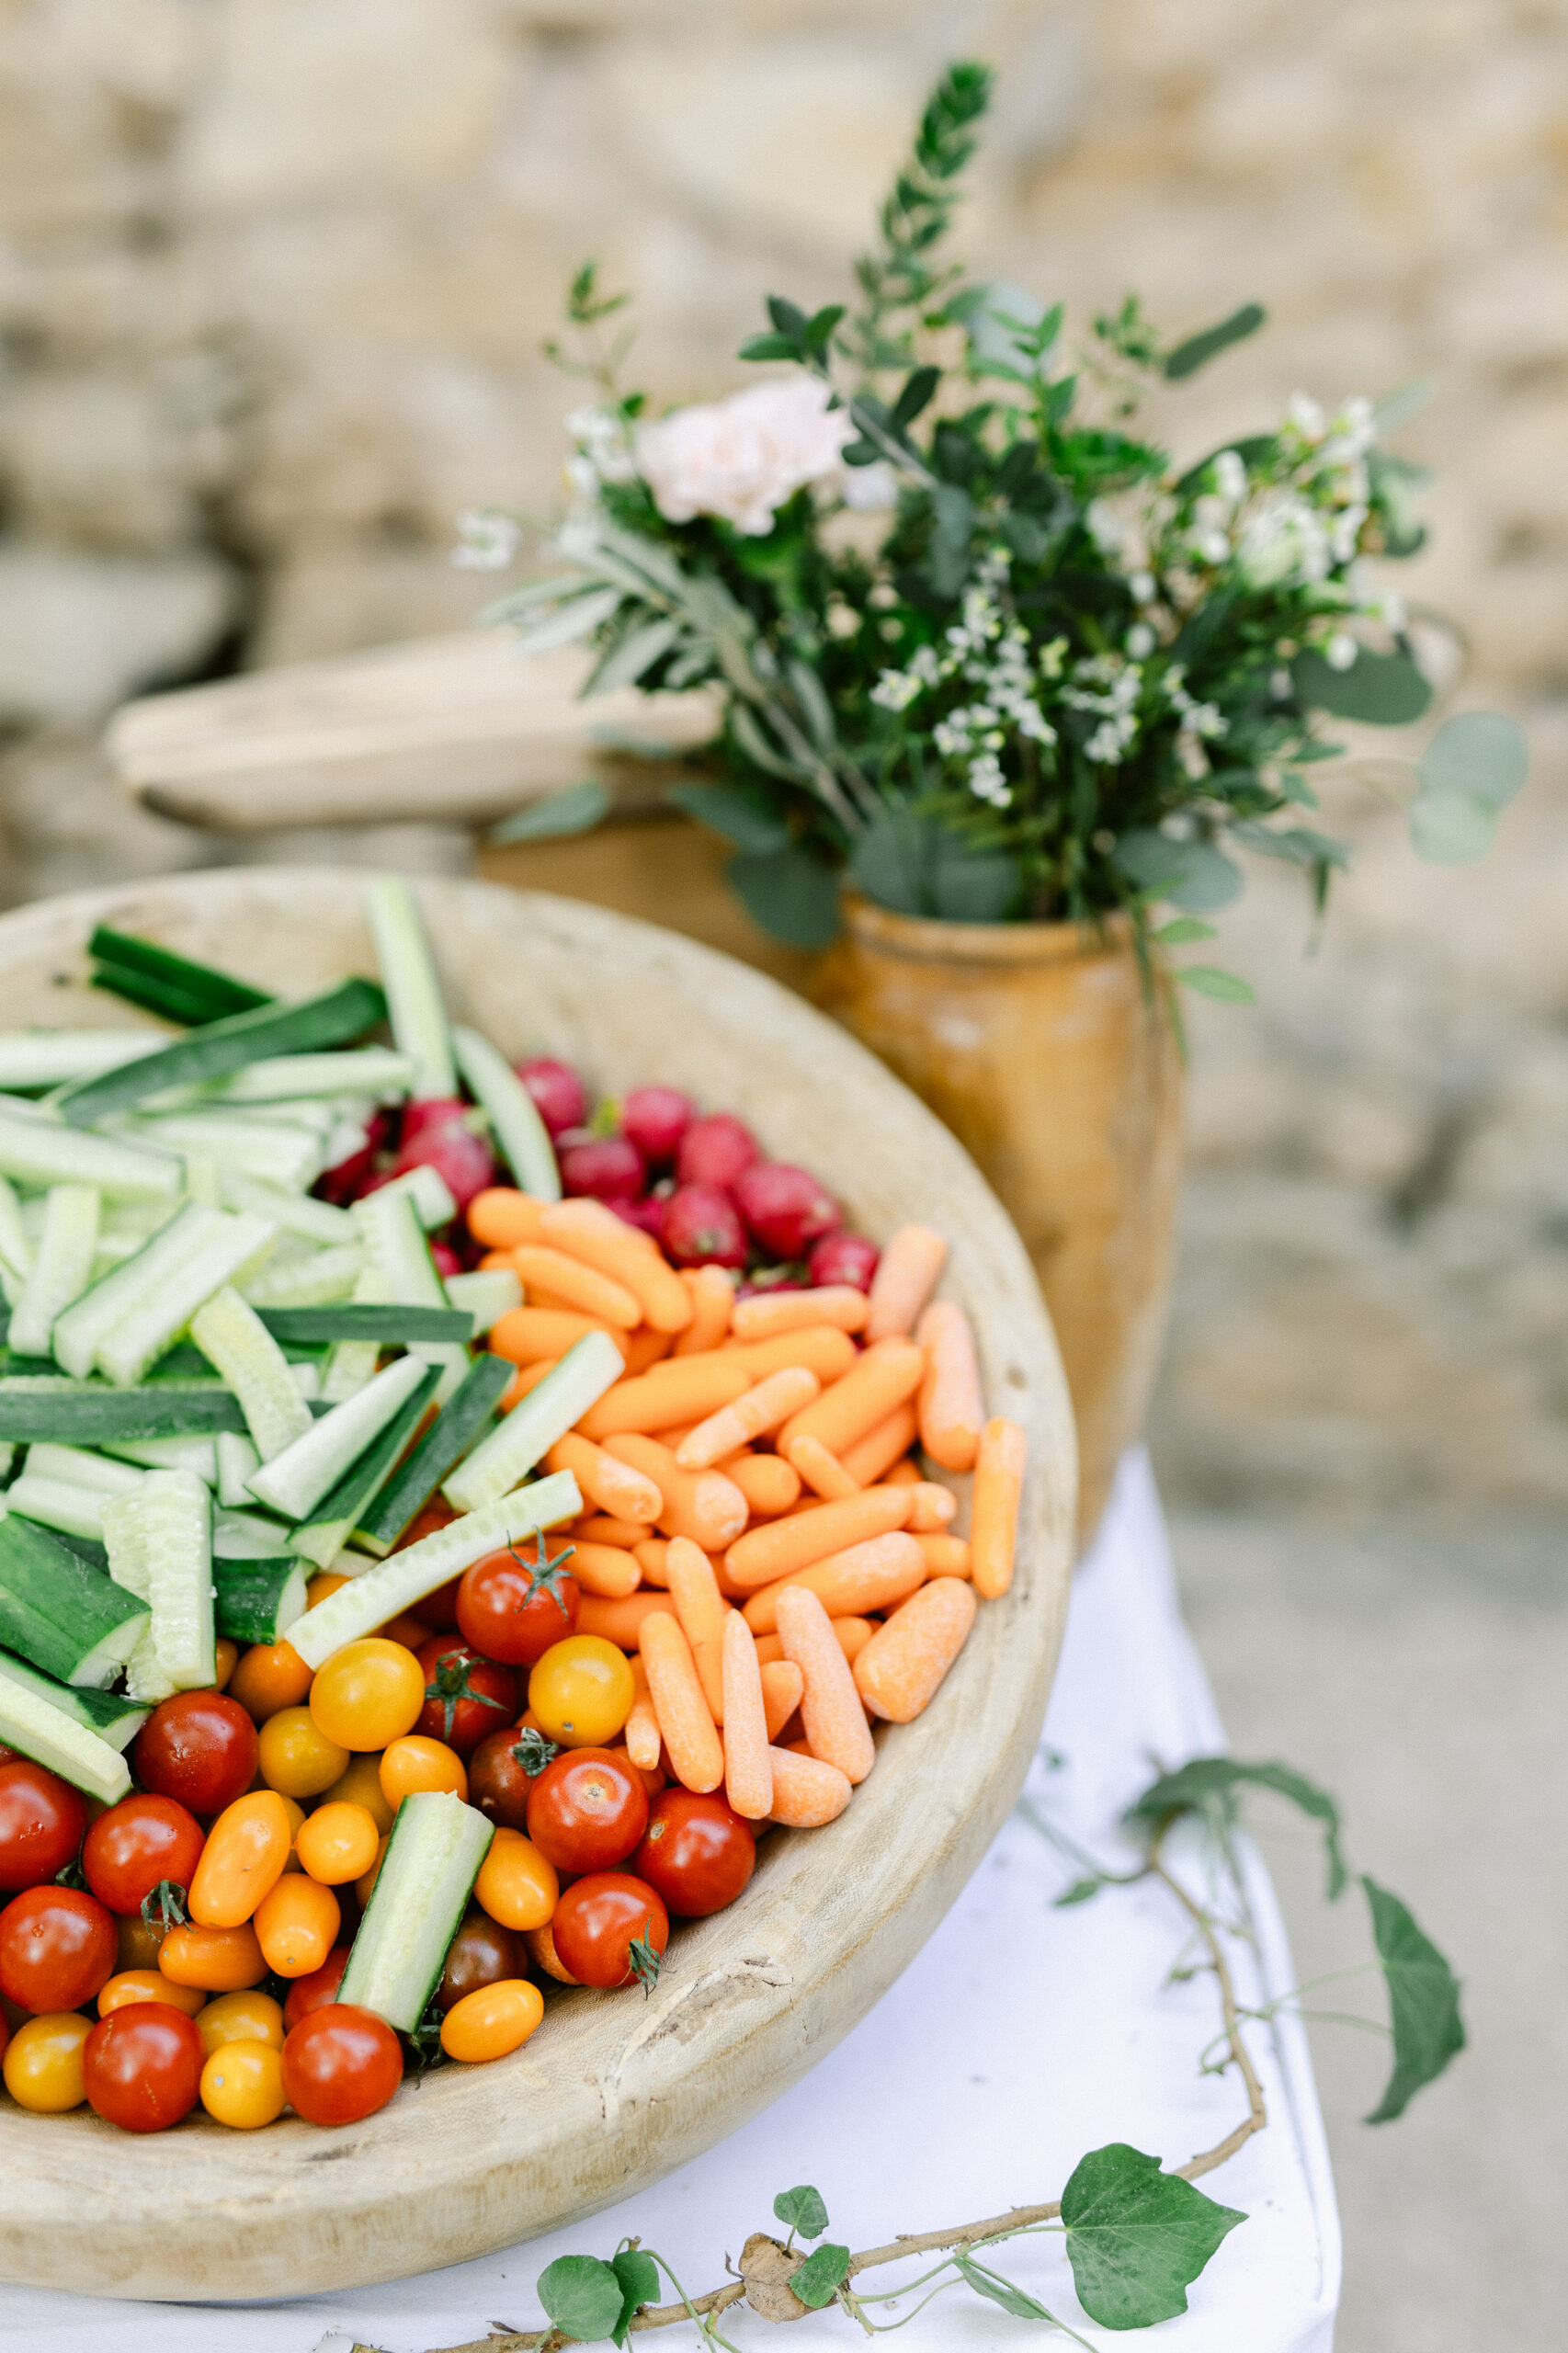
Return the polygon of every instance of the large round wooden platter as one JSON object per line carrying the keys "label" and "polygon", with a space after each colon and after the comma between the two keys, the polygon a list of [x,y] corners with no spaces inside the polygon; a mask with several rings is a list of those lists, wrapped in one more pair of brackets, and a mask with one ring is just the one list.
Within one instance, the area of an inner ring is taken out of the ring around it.
{"label": "large round wooden platter", "polygon": [[[1032,1446],[1016,1581],[1006,1599],[984,1607],[964,1654],[922,1719],[880,1732],[878,1766],[838,1823],[814,1833],[769,1835],[746,1894],[724,1913],[678,1931],[654,1995],[562,1992],[525,2049],[490,2066],[443,2068],[361,2125],[329,2132],[292,2120],[243,2137],[196,2115],[166,2135],[132,2140],[82,2111],[34,2117],[0,2099],[0,2279],[148,2300],[244,2299],[379,2281],[464,2259],[558,2227],[651,2183],[744,2122],[833,2048],[904,1968],[958,1894],[1016,1797],[1039,1733],[1061,1639],[1073,1550],[1075,1472],[1072,1420],[1058,1356],[1028,1261],[1005,1213],[959,1144],[884,1067],[824,1017],[758,973],[655,927],[571,901],[471,883],[429,883],[420,893],[452,1008],[513,1054],[547,1049],[577,1063],[608,1092],[658,1079],[750,1121],[771,1154],[812,1166],[873,1238],[915,1217],[952,1237],[949,1289],[973,1314],[990,1400],[1026,1425]],[[103,1024],[134,1015],[84,985],[84,945],[93,921],[105,918],[290,995],[374,967],[355,876],[340,870],[220,870],[54,901],[0,918],[0,1026]]]}

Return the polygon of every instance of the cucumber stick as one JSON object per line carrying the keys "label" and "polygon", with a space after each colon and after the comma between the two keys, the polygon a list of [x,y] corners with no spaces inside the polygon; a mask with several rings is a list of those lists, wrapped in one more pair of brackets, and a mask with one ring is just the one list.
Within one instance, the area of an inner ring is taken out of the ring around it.
{"label": "cucumber stick", "polygon": [[356,1242],[356,1229],[349,1211],[265,1182],[229,1165],[222,1165],[216,1174],[220,1206],[233,1210],[251,1210],[276,1223],[284,1233],[324,1246]]}
{"label": "cucumber stick", "polygon": [[182,1162],[172,1154],[127,1140],[89,1133],[34,1113],[22,1117],[15,1108],[0,1108],[0,1175],[37,1187],[73,1183],[92,1185],[116,1197],[175,1199],[185,1188]]}
{"label": "cucumber stick", "polygon": [[389,875],[374,879],[366,888],[364,901],[386,999],[387,1015],[396,1046],[413,1063],[412,1092],[415,1100],[456,1097],[457,1082],[445,1008],[434,961],[411,885],[402,876]]}
{"label": "cucumber stick", "polygon": [[[411,1058],[392,1049],[373,1046],[347,1051],[274,1057],[253,1063],[207,1088],[200,1099],[210,1104],[268,1103],[358,1096],[376,1101],[408,1092],[415,1074]],[[0,1074],[4,1071],[4,1040],[0,1039]]]}
{"label": "cucumber stick", "polygon": [[51,1705],[84,1729],[95,1734],[114,1750],[123,1752],[145,1720],[148,1711],[123,1695],[71,1687],[40,1673],[9,1653],[0,1650],[0,1705],[4,1702],[7,1685],[17,1687]]}
{"label": "cucumber stick", "polygon": [[212,1228],[218,1212],[187,1201],[130,1257],[103,1276],[55,1321],[52,1345],[57,1362],[78,1379],[85,1379],[92,1369],[98,1343],[145,1298],[157,1294],[164,1283]]}
{"label": "cucumber stick", "polygon": [[485,1353],[475,1358],[459,1389],[441,1409],[432,1427],[359,1517],[356,1532],[358,1540],[371,1554],[385,1556],[444,1479],[483,1434],[515,1370],[508,1360]]}
{"label": "cucumber stick", "polygon": [[97,1249],[101,1196],[94,1186],[70,1184],[52,1187],[47,1195],[43,1225],[32,1267],[24,1280],[11,1319],[8,1344],[14,1353],[42,1358],[50,1353],[52,1328],[57,1316],[88,1288]]}
{"label": "cucumber stick", "polygon": [[278,1340],[249,1304],[227,1284],[205,1302],[191,1319],[191,1338],[240,1400],[252,1440],[262,1462],[271,1459],[309,1431],[312,1418]]}
{"label": "cucumber stick", "polygon": [[[131,1789],[131,1774],[120,1751],[31,1685],[4,1673],[0,1665],[0,1740],[108,1805],[117,1803]],[[145,1711],[136,1711],[137,1723]]]}
{"label": "cucumber stick", "polygon": [[468,1313],[472,1319],[473,1338],[485,1335],[503,1315],[524,1302],[522,1286],[519,1278],[507,1267],[463,1272],[444,1278],[444,1287],[453,1308]]}
{"label": "cucumber stick", "polygon": [[252,1509],[230,1509],[221,1506],[214,1512],[213,1546],[215,1560],[269,1560],[283,1557],[289,1551],[289,1531],[285,1524]]}
{"label": "cucumber stick", "polygon": [[407,1346],[419,1341],[466,1341],[472,1336],[472,1315],[447,1306],[344,1302],[318,1307],[258,1309],[259,1319],[277,1342],[306,1347],[356,1339],[375,1341],[379,1347]]}
{"label": "cucumber stick", "polygon": [[25,1280],[33,1262],[33,1245],[26,1231],[17,1197],[8,1179],[0,1175],[0,1268],[18,1281]]}
{"label": "cucumber stick", "polygon": [[0,1089],[24,1091],[49,1089],[98,1074],[167,1043],[165,1033],[119,1028],[116,1029],[27,1030],[0,1033]]}
{"label": "cucumber stick", "polygon": [[245,1424],[238,1398],[214,1382],[198,1385],[165,1381],[125,1391],[75,1381],[61,1375],[0,1379],[0,1442],[66,1441],[84,1446],[102,1445],[109,1440],[172,1437],[192,1432],[243,1432]]}
{"label": "cucumber stick", "polygon": [[[163,986],[174,995],[197,1008],[190,1014],[173,1017],[206,1022],[272,1003],[265,993],[220,970],[193,961],[137,935],[121,932],[112,926],[97,925],[89,938],[88,953],[96,962],[109,967],[114,975],[134,974]],[[118,977],[107,984],[118,989]]]}
{"label": "cucumber stick", "polygon": [[214,1559],[212,1568],[216,1632],[237,1643],[271,1644],[280,1640],[306,1609],[306,1572],[298,1557],[289,1555],[267,1559]]}
{"label": "cucumber stick", "polygon": [[472,1029],[459,1026],[453,1029],[452,1040],[459,1070],[481,1108],[489,1115],[494,1142],[519,1188],[536,1199],[551,1201],[561,1199],[561,1182],[554,1147],[536,1105],[506,1060],[489,1040]]}
{"label": "cucumber stick", "polygon": [[[102,1487],[59,1480],[24,1470],[6,1492],[4,1502],[9,1513],[47,1527],[67,1536],[102,1541],[102,1508],[113,1496]],[[139,1484],[142,1473],[132,1474]]]}
{"label": "cucumber stick", "polygon": [[97,1490],[108,1495],[133,1492],[141,1483],[142,1471],[119,1461],[108,1460],[101,1454],[75,1445],[41,1441],[30,1447],[23,1474]]}
{"label": "cucumber stick", "polygon": [[288,1190],[301,1191],[313,1182],[324,1165],[322,1139],[307,1126],[281,1120],[261,1122],[212,1112],[195,1111],[140,1118],[131,1131],[136,1139],[180,1154],[188,1165],[207,1163],[215,1196],[218,1169],[227,1164]]}
{"label": "cucumber stick", "polygon": [[411,1356],[396,1359],[353,1397],[314,1421],[307,1432],[254,1474],[249,1483],[251,1494],[261,1503],[294,1522],[306,1519],[337,1482],[392,1420],[423,1380],[425,1367]]}
{"label": "cucumber stick", "polygon": [[112,1442],[103,1449],[119,1461],[149,1469],[189,1469],[210,1488],[218,1486],[217,1441],[213,1437],[194,1435]]}
{"label": "cucumber stick", "polygon": [[207,1211],[212,1224],[200,1235],[187,1256],[169,1272],[152,1296],[141,1295],[96,1347],[94,1363],[118,1386],[131,1386],[140,1381],[154,1359],[165,1352],[200,1307],[270,1248],[276,1239],[276,1229],[254,1214]]}
{"label": "cucumber stick", "polygon": [[290,1641],[308,1665],[316,1669],[343,1644],[371,1633],[490,1552],[576,1517],[583,1506],[574,1476],[562,1472],[519,1490],[482,1511],[472,1513],[392,1555],[316,1605],[290,1629]]}
{"label": "cucumber stick", "polygon": [[574,1343],[555,1367],[498,1425],[444,1482],[442,1493],[457,1511],[472,1513],[510,1492],[624,1371],[624,1359],[607,1333],[594,1330]]}
{"label": "cucumber stick", "polygon": [[43,1529],[14,1514],[0,1520],[0,1643],[59,1681],[87,1688],[107,1688],[131,1654],[150,1620],[148,1602],[129,1592]]}
{"label": "cucumber stick", "polygon": [[364,980],[345,981],[313,997],[290,1004],[273,1003],[206,1024],[153,1053],[66,1089],[58,1101],[66,1121],[85,1129],[111,1112],[124,1110],[174,1086],[209,1084],[255,1062],[278,1055],[337,1045],[361,1035],[385,1017],[382,992]]}
{"label": "cucumber stick", "polygon": [[438,1377],[436,1367],[421,1367],[422,1378],[376,1439],[362,1452],[307,1519],[295,1529],[290,1540],[293,1549],[321,1568],[327,1568],[353,1534],[359,1517],[371,1505],[412,1440],[430,1403]]}
{"label": "cucumber stick", "polygon": [[458,1214],[456,1200],[437,1170],[426,1165],[419,1165],[379,1187],[376,1198],[406,1194],[413,1201],[421,1225],[427,1232],[447,1224]]}
{"label": "cucumber stick", "polygon": [[372,1894],[352,1947],[336,1999],[370,2009],[399,2031],[413,2033],[433,1995],[494,1832],[491,1820],[451,1792],[426,1790],[405,1797],[399,1807]]}
{"label": "cucumber stick", "polygon": [[[415,1203],[409,1196],[387,1187],[357,1203],[355,1211],[372,1267],[380,1279],[390,1303],[447,1310],[449,1302],[431,1256]],[[439,1367],[441,1379],[437,1397],[443,1404],[459,1387],[470,1361],[465,1345],[455,1340],[413,1343],[411,1352]]]}
{"label": "cucumber stick", "polygon": [[102,1513],[111,1575],[133,1592],[142,1577],[152,1612],[152,1640],[159,1665],[176,1690],[210,1685],[216,1673],[213,1602],[211,1498],[205,1483],[187,1470],[148,1472],[135,1493],[107,1501]]}
{"label": "cucumber stick", "polygon": [[328,1247],[279,1253],[243,1287],[249,1302],[256,1307],[300,1308],[337,1302],[356,1294],[357,1283],[365,1267],[365,1252],[358,1239]]}
{"label": "cucumber stick", "polygon": [[214,1440],[217,1463],[217,1493],[220,1505],[232,1510],[244,1510],[251,1501],[248,1486],[248,1479],[260,1466],[260,1454],[249,1437],[222,1432]]}

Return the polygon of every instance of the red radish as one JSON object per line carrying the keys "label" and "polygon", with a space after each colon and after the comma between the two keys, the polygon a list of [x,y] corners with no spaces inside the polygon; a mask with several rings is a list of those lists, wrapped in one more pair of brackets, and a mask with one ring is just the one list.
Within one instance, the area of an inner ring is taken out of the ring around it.
{"label": "red radish", "polygon": [[695,1108],[688,1097],[676,1090],[652,1085],[634,1089],[625,1097],[621,1109],[621,1131],[642,1153],[651,1164],[661,1165],[672,1162],[694,1117]]}
{"label": "red radish", "polygon": [[643,1189],[646,1173],[641,1152],[624,1136],[595,1137],[565,1147],[559,1155],[563,1190],[568,1196],[587,1196],[608,1201],[636,1198]]}
{"label": "red radish", "polygon": [[517,1074],[533,1101],[552,1138],[583,1122],[587,1113],[587,1096],[582,1081],[570,1066],[549,1057],[540,1057],[517,1064]]}
{"label": "red radish", "polygon": [[731,1267],[744,1267],[747,1254],[746,1235],[738,1211],[727,1192],[712,1186],[687,1184],[679,1186],[664,1205],[660,1236],[665,1254],[677,1265],[716,1264]]}
{"label": "red radish", "polygon": [[319,1197],[340,1207],[358,1198],[376,1173],[379,1157],[392,1147],[395,1116],[388,1110],[377,1111],[366,1124],[366,1140],[363,1145],[324,1172],[314,1188]]}
{"label": "red radish", "polygon": [[421,1165],[434,1167],[447,1184],[460,1212],[479,1192],[496,1182],[495,1161],[487,1144],[460,1118],[424,1127],[403,1143],[393,1164],[392,1176],[401,1175]]}
{"label": "red radish", "polygon": [[607,1204],[627,1222],[645,1233],[656,1241],[660,1239],[665,1200],[652,1194],[638,1199],[631,1199],[621,1197],[612,1199]]}
{"label": "red radish", "polygon": [[400,1142],[405,1144],[426,1128],[463,1121],[472,1107],[459,1097],[433,1097],[411,1100],[403,1107]]}
{"label": "red radish", "polygon": [[760,1158],[759,1147],[744,1125],[730,1114],[720,1113],[695,1120],[682,1136],[676,1162],[676,1176],[679,1185],[726,1188],[733,1186],[743,1172]]}
{"label": "red radish", "polygon": [[733,1194],[742,1215],[764,1250],[779,1262],[802,1259],[812,1245],[836,1229],[842,1221],[839,1206],[809,1172],[787,1164],[763,1163],[744,1170],[734,1182]]}
{"label": "red radish", "polygon": [[440,1240],[431,1239],[428,1244],[431,1257],[438,1275],[444,1279],[448,1277],[463,1272],[463,1263],[457,1251],[448,1243]]}
{"label": "red radish", "polygon": [[812,1287],[847,1285],[868,1291],[880,1257],[879,1249],[865,1237],[846,1233],[835,1233],[822,1238],[812,1247],[808,1259],[808,1272]]}

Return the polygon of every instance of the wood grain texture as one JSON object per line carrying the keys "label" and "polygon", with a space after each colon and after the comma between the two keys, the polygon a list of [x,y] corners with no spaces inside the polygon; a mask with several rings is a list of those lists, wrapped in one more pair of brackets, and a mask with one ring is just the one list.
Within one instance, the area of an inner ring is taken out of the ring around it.
{"label": "wood grain texture", "polygon": [[[0,2278],[83,2291],[172,2300],[240,2299],[378,2281],[460,2260],[556,2228],[649,2184],[741,2124],[826,2053],[898,1975],[952,1903],[1015,1799],[1037,1739],[1060,1643],[1074,1545],[1075,1472],[1072,1420],[1059,1359],[1026,1254],[994,1195],[954,1139],[862,1046],[765,977],[662,930],[581,904],[471,883],[429,883],[419,890],[452,1007],[514,1054],[545,1046],[576,1062],[608,1092],[656,1076],[751,1121],[770,1151],[812,1165],[873,1236],[918,1216],[952,1235],[949,1287],[973,1313],[990,1400],[1026,1425],[1032,1445],[1016,1583],[1006,1600],[987,1606],[950,1678],[922,1719],[879,1733],[879,1763],[838,1823],[815,1833],[769,1835],[749,1889],[727,1912],[679,1929],[654,1995],[551,1993],[546,2022],[524,2050],[486,2068],[443,2068],[361,2125],[329,2133],[290,2119],[256,2135],[229,2134],[199,2114],[169,2134],[131,2141],[84,2111],[45,2119],[0,2104]],[[56,901],[0,918],[6,1024],[103,1024],[131,1011],[82,985],[84,941],[94,920],[108,920],[288,993],[373,966],[352,875],[306,869],[210,872]]]}
{"label": "wood grain texture", "polygon": [[1183,1073],[1169,1006],[1146,994],[1124,917],[1097,927],[1070,924],[962,925],[909,918],[848,895],[845,932],[809,986],[813,1000],[846,1025],[913,1087],[966,1145],[1012,1215],[1032,1258],[1057,1334],[1076,1415],[1080,1454],[1080,1527],[1085,1542],[1098,1523],[1120,1453],[1142,1430],[1165,1327],[1183,1152]]}

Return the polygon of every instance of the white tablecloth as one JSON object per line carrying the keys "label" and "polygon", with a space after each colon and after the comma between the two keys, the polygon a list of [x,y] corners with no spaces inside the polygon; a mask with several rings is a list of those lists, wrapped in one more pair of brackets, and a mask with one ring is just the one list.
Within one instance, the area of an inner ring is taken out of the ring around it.
{"label": "white tablecloth", "polygon": [[[1158,1886],[1105,1891],[1091,1903],[1054,1911],[1051,1900],[1079,1872],[1017,1815],[1005,1827],[962,1898],[903,1977],[852,2034],[762,2116],[654,2188],[552,2239],[390,2286],[260,2306],[148,2306],[0,2287],[0,2345],[76,2353],[346,2353],[357,2340],[392,2353],[418,2353],[542,2322],[532,2282],[562,2252],[608,2254],[631,2233],[667,2256],[692,2293],[714,2284],[753,2228],[770,2228],[774,2192],[806,2180],[823,2190],[835,2239],[859,2247],[1055,2197],[1080,2154],[1121,2140],[1175,2165],[1220,2140],[1244,2111],[1235,2076],[1199,2077],[1195,2061],[1217,2026],[1211,1979],[1166,1985],[1186,1924]],[[1128,1458],[1099,1540],[1077,1577],[1065,1646],[1030,1795],[1056,1824],[1098,1854],[1114,1857],[1116,1816],[1160,1767],[1223,1746],[1222,1732],[1200,1665],[1178,1615],[1163,1525],[1146,1461]],[[1330,2353],[1339,2283],[1340,2236],[1323,2131],[1301,2028],[1283,2018],[1250,2034],[1272,2122],[1202,2187],[1245,2214],[1191,2291],[1190,2311],[1151,2339],[1172,2353]],[[907,2353],[959,2353],[1064,2340],[953,2289],[900,2335]],[[1096,2346],[1136,2346],[1142,2338],[1099,2330],[1083,2317],[1058,2236],[1017,2241],[994,2261]],[[1242,2001],[1285,1990],[1294,1979],[1267,1877],[1248,1857],[1257,1949],[1232,1949]],[[743,2347],[777,2341],[800,2353],[866,2341],[835,2310],[792,2325],[786,2340],[738,2306],[722,2324]],[[690,2345],[687,2332],[632,2342]]]}

